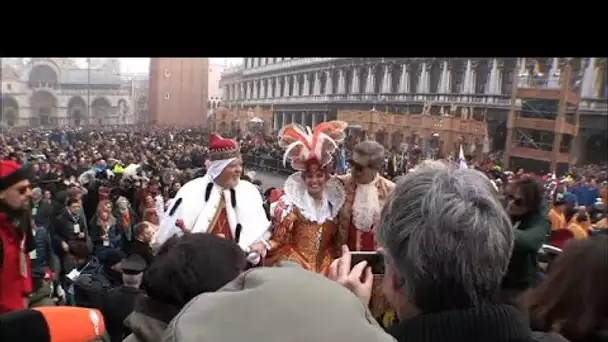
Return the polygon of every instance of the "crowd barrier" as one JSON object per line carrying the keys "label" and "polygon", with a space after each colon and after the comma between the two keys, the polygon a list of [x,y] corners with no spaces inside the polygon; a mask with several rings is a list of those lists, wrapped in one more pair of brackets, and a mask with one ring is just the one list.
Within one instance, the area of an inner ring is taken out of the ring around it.
{"label": "crowd barrier", "polygon": [[243,154],[243,160],[246,170],[252,169],[259,171],[273,172],[287,176],[295,172],[295,171],[290,165],[284,166],[282,160],[266,155],[262,156],[261,155],[247,154]]}

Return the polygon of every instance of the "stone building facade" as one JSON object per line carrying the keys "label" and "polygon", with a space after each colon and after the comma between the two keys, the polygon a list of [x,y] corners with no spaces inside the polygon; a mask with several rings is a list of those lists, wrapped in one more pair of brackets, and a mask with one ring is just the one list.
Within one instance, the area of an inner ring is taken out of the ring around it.
{"label": "stone building facade", "polygon": [[[340,58],[328,57],[306,58],[266,57],[249,57],[244,59],[243,65],[225,70],[220,83],[224,94],[222,104],[228,108],[250,108],[258,106],[273,111],[272,126],[275,130],[290,122],[312,126],[323,120],[336,119],[340,110],[368,111],[375,109],[380,112],[413,115],[422,113],[425,107],[432,116],[451,116],[487,122],[491,149],[503,149],[505,144],[507,119],[511,103],[513,90],[517,87],[552,87],[559,83],[563,58]],[[579,92],[581,100],[578,106],[580,118],[581,155],[598,149],[597,144],[606,147],[608,120],[606,58],[573,58],[569,60],[574,75],[572,88]],[[369,137],[377,132],[368,132]],[[384,129],[380,124],[376,129]]]}
{"label": "stone building facade", "polygon": [[107,59],[90,64],[87,68],[80,68],[72,59],[64,58],[14,58],[1,60],[2,83],[1,90],[1,123],[7,126],[58,126],[109,125],[122,125],[135,123],[132,88],[131,83],[120,76],[120,64],[118,59]]}

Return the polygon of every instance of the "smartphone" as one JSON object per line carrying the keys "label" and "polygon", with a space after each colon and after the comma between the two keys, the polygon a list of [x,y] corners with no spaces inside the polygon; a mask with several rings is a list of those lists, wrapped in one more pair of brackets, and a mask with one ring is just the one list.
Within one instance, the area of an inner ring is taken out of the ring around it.
{"label": "smartphone", "polygon": [[369,267],[371,267],[372,273],[376,275],[381,275],[385,273],[385,268],[384,257],[382,253],[376,252],[351,252],[351,268],[353,267],[362,261],[366,261]]}

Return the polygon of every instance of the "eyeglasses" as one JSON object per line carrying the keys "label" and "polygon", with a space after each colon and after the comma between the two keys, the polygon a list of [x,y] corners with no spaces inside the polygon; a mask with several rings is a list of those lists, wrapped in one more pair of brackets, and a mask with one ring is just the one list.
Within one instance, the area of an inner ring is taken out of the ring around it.
{"label": "eyeglasses", "polygon": [[25,186],[18,187],[17,189],[16,189],[19,194],[22,195],[26,194],[31,188],[31,186],[29,185]]}

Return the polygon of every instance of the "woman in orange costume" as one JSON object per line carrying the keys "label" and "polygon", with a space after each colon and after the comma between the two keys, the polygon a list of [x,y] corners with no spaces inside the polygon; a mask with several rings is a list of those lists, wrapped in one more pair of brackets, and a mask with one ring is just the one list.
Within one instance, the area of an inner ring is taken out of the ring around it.
{"label": "woman in orange costume", "polygon": [[269,241],[270,249],[266,262],[271,265],[280,261],[292,261],[311,271],[326,274],[330,264],[335,256],[337,228],[335,220],[344,202],[345,196],[344,189],[340,181],[330,176],[328,167],[338,142],[342,140],[347,123],[342,121],[333,121],[320,124],[312,131],[293,124],[284,127],[279,133],[281,144],[286,148],[283,163],[289,159],[293,168],[299,171],[289,176],[284,185],[284,194],[275,206],[272,214],[273,228],[272,236]]}

